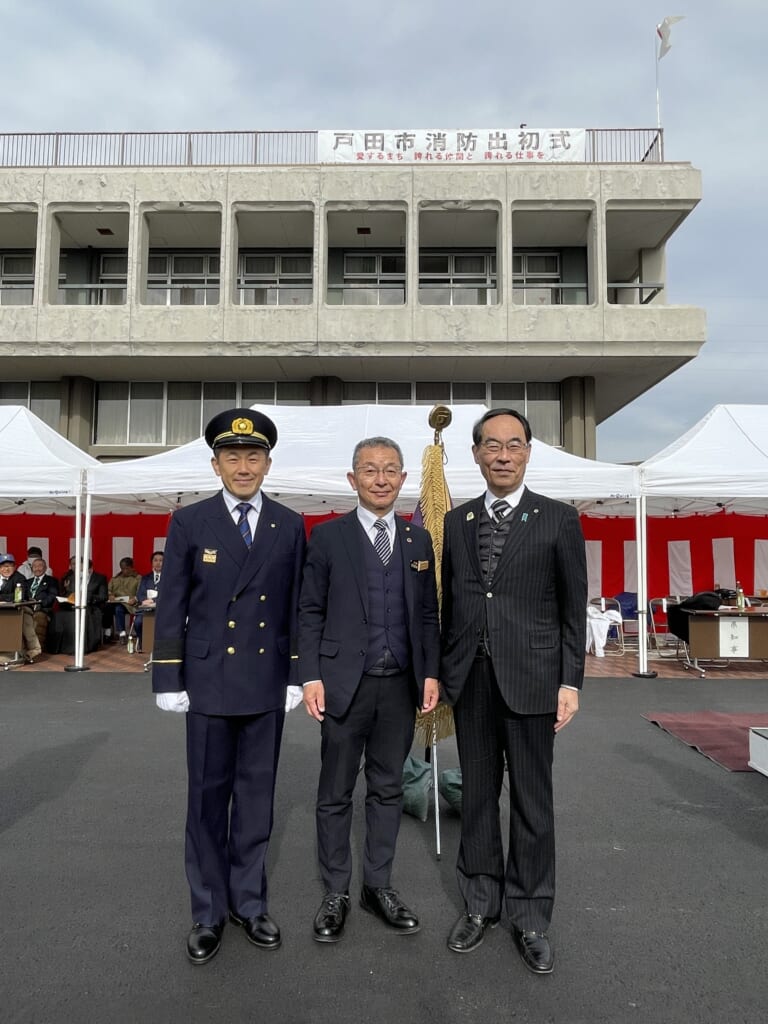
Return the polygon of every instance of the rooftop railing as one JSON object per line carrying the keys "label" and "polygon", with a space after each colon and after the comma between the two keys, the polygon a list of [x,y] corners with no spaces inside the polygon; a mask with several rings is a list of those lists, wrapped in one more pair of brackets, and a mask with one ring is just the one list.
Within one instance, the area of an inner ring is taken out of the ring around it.
{"label": "rooftop railing", "polygon": [[[0,133],[0,167],[11,168],[149,167],[183,167],[293,165],[317,165],[317,131],[233,131],[221,132],[29,133]],[[663,130],[656,128],[632,129],[587,129],[586,163],[663,163]]]}

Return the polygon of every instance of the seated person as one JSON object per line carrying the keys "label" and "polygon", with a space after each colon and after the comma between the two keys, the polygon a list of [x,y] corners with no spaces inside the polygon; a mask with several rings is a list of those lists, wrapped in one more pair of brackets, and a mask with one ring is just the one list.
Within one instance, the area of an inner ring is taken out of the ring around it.
{"label": "seated person", "polygon": [[[154,551],[151,559],[152,571],[141,578],[136,596],[137,608],[154,608],[159,595],[159,591],[164,555],[163,551]],[[143,616],[140,611],[135,615],[134,625],[139,641],[139,649],[142,649]]]}
{"label": "seated person", "polygon": [[140,574],[134,569],[133,558],[126,556],[120,560],[118,574],[109,580],[107,604],[104,609],[103,618],[104,636],[106,641],[111,642],[119,641],[125,643],[127,638],[126,623],[126,608],[136,606],[136,594],[141,579]]}
{"label": "seated person", "polygon": [[[4,603],[14,602],[16,598],[16,588],[20,587],[20,600],[29,601],[28,582],[22,574],[17,571],[15,558],[11,553],[0,555],[0,601]],[[26,650],[26,661],[31,662],[43,652],[35,630],[31,608],[24,607],[22,617],[22,625],[23,645]]]}
{"label": "seated person", "polygon": [[[51,653],[75,654],[74,594],[75,590],[75,559],[71,558],[69,570],[62,579],[61,595],[71,600],[71,604],[57,602],[56,611],[49,625],[47,649]],[[107,602],[107,576],[92,571],[92,560],[88,561],[89,570],[84,603],[86,616],[84,653],[94,651],[102,644],[102,611]]]}
{"label": "seated person", "polygon": [[[32,563],[37,558],[43,558],[43,554],[42,549],[36,546],[30,546],[27,550],[27,560],[18,566],[18,572],[30,581],[33,575]],[[46,575],[52,576],[52,571],[46,567]]]}
{"label": "seated person", "polygon": [[45,646],[49,624],[53,613],[59,591],[58,582],[49,572],[45,559],[41,557],[32,559],[32,576],[27,582],[28,595],[30,600],[36,602],[32,612],[35,629],[41,647]]}

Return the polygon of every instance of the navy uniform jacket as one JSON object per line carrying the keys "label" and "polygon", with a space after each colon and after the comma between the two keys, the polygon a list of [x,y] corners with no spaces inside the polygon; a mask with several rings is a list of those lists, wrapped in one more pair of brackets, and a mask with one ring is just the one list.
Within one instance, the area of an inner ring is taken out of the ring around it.
{"label": "navy uniform jacket", "polygon": [[[337,718],[346,712],[361,680],[368,644],[368,589],[364,545],[368,542],[355,511],[341,517],[315,526],[310,537],[300,603],[299,663],[302,683],[320,679],[324,683],[326,711]],[[427,531],[396,516],[397,541],[392,556],[402,558],[410,656],[409,670],[414,678],[414,701],[422,702],[424,678],[437,678],[439,663],[439,631],[434,556],[431,539]]]}
{"label": "navy uniform jacket", "polygon": [[527,490],[510,516],[510,529],[490,588],[483,578],[479,554],[478,527],[484,503],[484,495],[446,513],[442,559],[442,621],[443,643],[440,683],[449,703],[454,704],[460,695],[487,625],[490,653],[499,689],[511,711],[521,714],[542,714],[556,711],[560,685],[581,688],[584,675],[587,592],[585,544],[577,512],[573,507]]}
{"label": "navy uniform jacket", "polygon": [[190,711],[211,715],[251,715],[284,708],[286,686],[297,681],[295,644],[298,596],[305,544],[303,521],[298,514],[264,496],[252,548],[247,549],[220,492],[215,496],[175,512],[171,521],[165,549],[162,576],[162,599],[157,605],[152,671],[154,693],[188,691]]}

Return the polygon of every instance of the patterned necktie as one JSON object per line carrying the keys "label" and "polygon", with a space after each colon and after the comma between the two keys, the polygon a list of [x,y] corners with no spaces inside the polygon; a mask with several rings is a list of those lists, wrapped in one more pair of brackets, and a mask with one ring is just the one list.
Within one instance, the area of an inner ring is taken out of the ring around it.
{"label": "patterned necktie", "polygon": [[240,533],[247,548],[250,549],[252,542],[252,537],[248,521],[248,513],[252,507],[251,503],[243,502],[234,507],[241,514],[237,524]]}
{"label": "patterned necktie", "polygon": [[500,524],[512,510],[508,502],[504,499],[498,499],[493,502],[491,508],[495,522]]}
{"label": "patterned necktie", "polygon": [[41,581],[40,577],[35,577],[32,582],[30,590],[31,590],[31,596],[35,597],[40,585]]}
{"label": "patterned necktie", "polygon": [[386,522],[382,519],[377,519],[373,525],[377,531],[374,543],[375,550],[384,565],[387,565],[391,557],[391,548],[387,526]]}

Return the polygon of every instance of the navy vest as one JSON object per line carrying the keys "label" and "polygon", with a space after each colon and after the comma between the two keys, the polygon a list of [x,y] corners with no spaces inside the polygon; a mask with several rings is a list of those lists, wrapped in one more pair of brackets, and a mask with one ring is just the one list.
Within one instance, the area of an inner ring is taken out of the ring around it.
{"label": "navy vest", "polygon": [[368,645],[364,669],[365,673],[383,663],[391,663],[391,659],[385,659],[386,651],[390,653],[400,671],[406,671],[409,661],[409,651],[402,561],[396,540],[389,564],[384,566],[364,530],[363,544],[369,603],[368,628]]}

